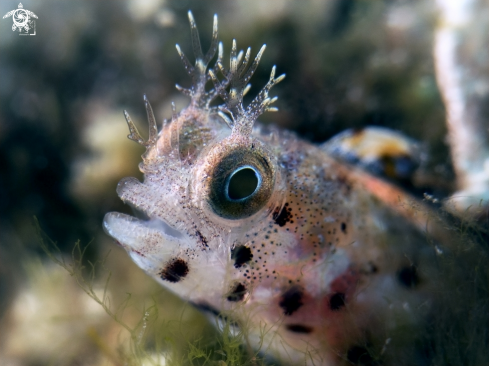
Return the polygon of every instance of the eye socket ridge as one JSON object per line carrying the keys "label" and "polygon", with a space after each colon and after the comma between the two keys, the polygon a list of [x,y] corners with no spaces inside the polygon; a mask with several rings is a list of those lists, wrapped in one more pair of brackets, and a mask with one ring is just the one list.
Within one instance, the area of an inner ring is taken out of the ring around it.
{"label": "eye socket ridge", "polygon": [[234,170],[227,178],[224,189],[224,194],[227,199],[232,202],[242,202],[256,194],[256,193],[260,188],[262,183],[262,179],[261,175],[256,168],[250,165],[244,165]]}

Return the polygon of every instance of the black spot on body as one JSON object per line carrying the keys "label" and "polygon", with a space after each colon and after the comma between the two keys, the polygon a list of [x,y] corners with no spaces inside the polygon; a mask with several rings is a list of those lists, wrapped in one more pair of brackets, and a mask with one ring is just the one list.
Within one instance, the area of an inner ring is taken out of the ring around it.
{"label": "black spot on body", "polygon": [[235,261],[234,265],[236,269],[242,267],[245,263],[250,262],[253,257],[253,255],[250,248],[246,246],[242,245],[238,245],[231,249],[231,259]]}
{"label": "black spot on body", "polygon": [[300,308],[303,304],[302,300],[303,294],[300,289],[296,287],[292,287],[282,295],[282,298],[278,305],[284,310],[284,315],[291,315]]}
{"label": "black spot on body", "polygon": [[290,325],[286,325],[286,329],[292,332],[297,333],[307,334],[312,333],[313,329],[312,327],[302,325],[298,324],[288,324]]}
{"label": "black spot on body", "polygon": [[331,296],[329,305],[331,310],[336,311],[340,309],[345,306],[345,294],[343,293],[336,293]]}
{"label": "black spot on body", "polygon": [[341,231],[346,234],[346,231],[347,227],[346,223],[342,222],[344,223],[341,223]]}
{"label": "black spot on body", "polygon": [[180,258],[176,258],[169,261],[164,268],[160,273],[160,277],[164,280],[174,283],[178,282],[189,274],[189,267],[186,261]]}
{"label": "black spot on body", "polygon": [[413,265],[405,267],[404,267],[399,270],[397,274],[398,279],[401,284],[408,288],[413,288],[419,285],[420,281],[419,276],[418,276],[416,267]]}
{"label": "black spot on body", "polygon": [[241,283],[237,283],[233,288],[228,296],[227,295],[227,300],[233,302],[241,301],[243,300],[246,293],[246,287]]}
{"label": "black spot on body", "polygon": [[206,237],[203,236],[201,232],[197,230],[196,233],[196,235],[198,239],[200,244],[205,247],[208,248],[208,242],[206,238]]}
{"label": "black spot on body", "polygon": [[287,204],[286,203],[280,212],[277,208],[274,212],[273,215],[274,222],[281,227],[285,226],[286,222],[291,222],[292,216],[290,207],[289,209]]}

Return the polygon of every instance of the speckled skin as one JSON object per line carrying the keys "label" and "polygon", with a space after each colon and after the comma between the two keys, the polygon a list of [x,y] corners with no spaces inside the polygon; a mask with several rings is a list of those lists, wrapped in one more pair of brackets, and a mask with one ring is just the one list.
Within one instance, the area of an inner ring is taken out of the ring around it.
{"label": "speckled skin", "polygon": [[[428,211],[395,187],[333,157],[328,152],[331,146],[313,146],[290,133],[262,127],[255,122],[257,116],[268,108],[268,90],[258,104],[260,110],[244,111],[240,99],[214,81],[216,89],[225,100],[225,109],[208,108],[209,97],[203,93],[208,76],[208,68],[203,56],[197,54],[196,67],[187,69],[194,78],[194,86],[186,92],[191,96],[191,104],[162,128],[157,137],[151,108],[146,100],[151,132],[148,142],[142,140],[129,119],[132,138],[148,147],[139,169],[144,173],[144,183],[132,178],[123,179],[116,190],[122,200],[144,214],[145,220],[118,213],[107,213],[104,222],[105,230],[125,248],[136,263],[165,287],[212,315],[221,314],[246,333],[250,344],[285,364],[328,365],[390,363],[402,348],[405,363],[416,363],[419,356],[414,346],[415,340],[431,310],[431,262],[436,254],[434,248],[426,243],[425,233]],[[269,175],[263,176],[262,186],[271,188],[250,204],[256,212],[241,219],[233,207],[232,219],[223,217],[210,197],[214,178],[224,169],[219,165],[231,151],[236,151],[236,166],[240,166],[240,159],[263,162]],[[195,25],[191,16],[191,24],[195,41]],[[398,328],[404,329],[403,336],[398,336]],[[237,91],[242,93],[246,80]],[[228,121],[222,110],[233,120]]]}

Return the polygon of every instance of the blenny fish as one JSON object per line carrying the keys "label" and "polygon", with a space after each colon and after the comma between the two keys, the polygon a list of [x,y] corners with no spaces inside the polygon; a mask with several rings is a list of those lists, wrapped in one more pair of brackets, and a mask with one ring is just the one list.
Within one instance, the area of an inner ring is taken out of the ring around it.
{"label": "blenny fish", "polygon": [[[273,103],[278,99],[269,96],[270,89],[285,78],[277,75],[274,65],[267,83],[248,105],[243,105],[243,97],[248,92],[250,79],[257,68],[265,48],[261,48],[253,61],[250,48],[239,52],[235,40],[232,44],[228,67],[224,66],[223,45],[218,40],[217,15],[215,19],[210,49],[204,54],[194,18],[189,11],[192,44],[196,62],[192,64],[177,45],[177,51],[192,81],[191,88],[176,87],[190,98],[190,104],[178,113],[173,106],[173,117],[158,128],[148,98],[144,97],[149,124],[149,139],[142,139],[128,113],[124,112],[130,131],[129,138],[146,147],[139,167],[144,174],[144,183],[132,177],[121,180],[116,190],[120,198],[135,209],[138,217],[112,212],[105,215],[104,226],[107,233],[123,246],[135,263],[165,287],[205,312],[247,332],[247,340],[251,345],[282,364],[304,365],[387,364],[417,364],[425,360],[417,337],[433,310],[432,299],[436,286],[433,262],[440,248],[437,237],[445,235],[429,217],[431,210],[392,183],[389,178],[408,174],[415,159],[416,144],[398,133],[379,128],[367,128],[361,131],[348,131],[321,145],[314,145],[289,132],[256,122],[262,113],[275,110]],[[376,172],[367,169],[374,164]],[[427,230],[433,239],[427,241]]]}

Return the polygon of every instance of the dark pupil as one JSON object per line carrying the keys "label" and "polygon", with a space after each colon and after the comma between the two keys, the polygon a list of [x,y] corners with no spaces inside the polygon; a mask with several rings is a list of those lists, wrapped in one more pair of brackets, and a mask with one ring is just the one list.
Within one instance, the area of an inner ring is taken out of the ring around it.
{"label": "dark pupil", "polygon": [[243,168],[232,175],[229,181],[228,190],[228,197],[232,200],[240,200],[246,198],[254,193],[258,185],[258,178],[254,170],[250,168]]}

